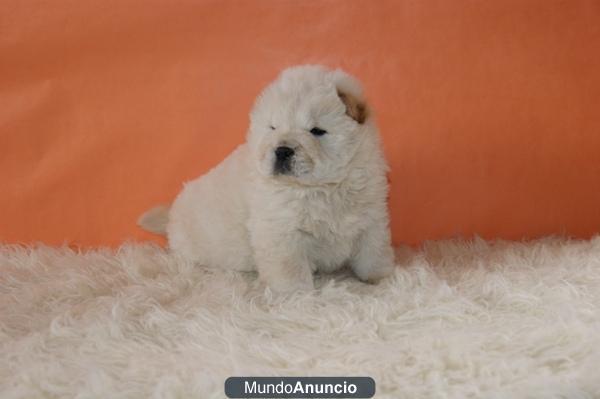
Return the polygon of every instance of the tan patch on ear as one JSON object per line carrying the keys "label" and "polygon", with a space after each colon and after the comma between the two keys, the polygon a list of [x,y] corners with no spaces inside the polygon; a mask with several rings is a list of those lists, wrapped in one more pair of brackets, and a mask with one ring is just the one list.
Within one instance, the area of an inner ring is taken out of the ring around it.
{"label": "tan patch on ear", "polygon": [[338,90],[337,93],[339,97],[346,107],[346,114],[352,118],[360,124],[363,124],[367,118],[368,114],[367,110],[366,105],[360,102],[352,96]]}

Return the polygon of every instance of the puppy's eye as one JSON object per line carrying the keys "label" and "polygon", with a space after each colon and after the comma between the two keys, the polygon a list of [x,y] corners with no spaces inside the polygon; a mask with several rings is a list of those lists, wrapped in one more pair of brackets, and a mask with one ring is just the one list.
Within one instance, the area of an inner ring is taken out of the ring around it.
{"label": "puppy's eye", "polygon": [[315,127],[310,130],[310,133],[316,136],[322,136],[327,133],[327,131],[317,127]]}
{"label": "puppy's eye", "polygon": [[275,127],[271,125],[268,127],[272,130],[275,130]]}

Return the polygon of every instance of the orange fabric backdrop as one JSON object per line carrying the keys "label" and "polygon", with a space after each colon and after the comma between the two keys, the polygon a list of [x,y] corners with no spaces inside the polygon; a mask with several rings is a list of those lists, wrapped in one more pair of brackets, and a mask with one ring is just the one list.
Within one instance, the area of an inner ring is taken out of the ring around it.
{"label": "orange fabric backdrop", "polygon": [[0,241],[116,245],[127,239],[155,239],[135,226],[137,216],[152,205],[171,201],[184,181],[206,172],[243,141],[253,98],[283,67],[305,62],[343,67],[363,81],[383,133],[386,152],[392,168],[390,201],[394,242],[418,243],[422,240],[477,233],[487,238],[528,238],[557,232],[586,237],[600,229],[600,1],[509,0],[495,1],[241,1],[99,0],[46,2],[15,0],[0,2],[0,180],[3,186],[0,202]]}

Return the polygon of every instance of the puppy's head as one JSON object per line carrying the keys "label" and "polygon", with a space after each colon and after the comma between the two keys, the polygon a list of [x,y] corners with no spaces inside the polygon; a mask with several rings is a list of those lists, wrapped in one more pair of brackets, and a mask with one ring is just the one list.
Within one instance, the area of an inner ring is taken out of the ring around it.
{"label": "puppy's head", "polygon": [[340,70],[331,71],[319,66],[300,66],[285,70],[273,83],[268,86],[258,98],[251,113],[251,120],[248,141],[253,156],[259,171],[262,175],[278,180],[306,184],[327,184],[341,181],[347,173],[348,165],[356,153],[365,135],[370,133],[369,115],[359,82]]}

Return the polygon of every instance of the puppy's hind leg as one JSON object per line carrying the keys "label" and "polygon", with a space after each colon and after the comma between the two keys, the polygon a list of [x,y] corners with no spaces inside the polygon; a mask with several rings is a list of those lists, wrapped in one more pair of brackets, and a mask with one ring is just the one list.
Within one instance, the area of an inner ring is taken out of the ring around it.
{"label": "puppy's hind leg", "polygon": [[358,247],[356,253],[350,261],[351,268],[358,278],[363,281],[372,282],[376,282],[392,274],[395,266],[393,249],[391,245],[390,234],[387,224],[383,223],[380,225],[375,225],[366,230],[360,238],[358,242]]}

